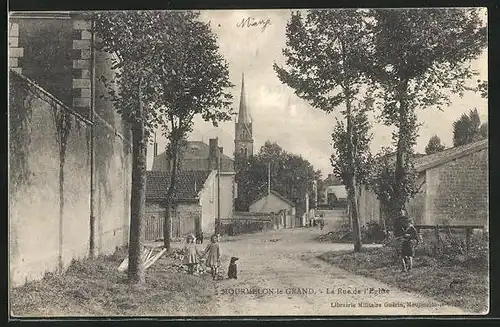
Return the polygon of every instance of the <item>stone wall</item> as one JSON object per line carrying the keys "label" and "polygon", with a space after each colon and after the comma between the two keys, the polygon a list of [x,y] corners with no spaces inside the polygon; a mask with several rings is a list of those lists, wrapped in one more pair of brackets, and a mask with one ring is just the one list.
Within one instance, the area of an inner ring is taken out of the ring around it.
{"label": "stone wall", "polygon": [[425,217],[426,207],[425,198],[426,200],[427,187],[426,176],[425,172],[417,176],[416,185],[421,188],[418,193],[410,200],[407,206],[408,215],[413,219],[415,224],[428,224],[431,222],[427,222]]}
{"label": "stone wall", "polygon": [[41,278],[46,271],[52,271],[66,267],[71,260],[83,257],[88,253],[89,243],[89,192],[90,188],[89,133],[88,122],[76,113],[70,111],[44,90],[29,82],[19,75],[10,73],[10,113],[9,168],[10,172],[9,199],[10,279],[14,286],[29,280]]}
{"label": "stone wall", "polygon": [[488,193],[488,150],[486,149],[467,155],[434,168],[427,170],[426,179],[427,188],[426,201],[426,221],[429,223],[438,223],[449,222],[455,224],[487,224],[488,220],[488,208],[489,204]]}
{"label": "stone wall", "polygon": [[364,187],[362,187],[357,190],[358,192],[358,205],[360,225],[364,225],[369,222],[372,221],[380,222],[380,202],[377,198],[376,194],[372,191]]}
{"label": "stone wall", "polygon": [[[10,109],[9,168],[10,172],[9,195],[10,278],[13,286],[20,285],[26,281],[41,278],[45,272],[65,269],[73,259],[85,258],[89,253],[90,181],[90,122],[31,81],[15,72],[10,73]],[[95,144],[96,202],[96,241],[98,254],[108,254],[128,242],[130,173],[131,161],[128,141],[108,124],[101,121],[96,123],[97,136]]]}

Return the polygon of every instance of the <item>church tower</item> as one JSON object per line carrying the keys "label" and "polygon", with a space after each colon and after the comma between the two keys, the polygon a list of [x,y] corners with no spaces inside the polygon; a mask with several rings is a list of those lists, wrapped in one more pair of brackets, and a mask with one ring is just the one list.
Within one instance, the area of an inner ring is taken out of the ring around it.
{"label": "church tower", "polygon": [[236,122],[235,120],[235,158],[237,155],[240,156],[249,157],[253,155],[253,141],[252,124],[252,120],[247,107],[245,98],[244,83],[244,75],[242,72],[242,83],[238,117]]}

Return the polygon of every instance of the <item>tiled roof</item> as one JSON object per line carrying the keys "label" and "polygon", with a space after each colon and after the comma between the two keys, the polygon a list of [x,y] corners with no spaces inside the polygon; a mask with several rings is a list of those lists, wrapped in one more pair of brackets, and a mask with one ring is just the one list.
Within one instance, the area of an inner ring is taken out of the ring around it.
{"label": "tiled roof", "polygon": [[436,153],[429,155],[424,156],[414,159],[414,166],[417,171],[421,172],[426,170],[437,166],[447,162],[461,157],[478,151],[483,150],[488,148],[488,139],[485,139],[457,147],[452,148]]}
{"label": "tiled roof", "polygon": [[[176,188],[174,191],[173,201],[188,200],[194,200],[198,198],[199,191],[203,188],[204,184],[211,172],[212,171],[179,171],[177,177]],[[170,176],[168,172],[160,171],[147,171],[146,200],[151,201],[163,201],[166,197]]]}

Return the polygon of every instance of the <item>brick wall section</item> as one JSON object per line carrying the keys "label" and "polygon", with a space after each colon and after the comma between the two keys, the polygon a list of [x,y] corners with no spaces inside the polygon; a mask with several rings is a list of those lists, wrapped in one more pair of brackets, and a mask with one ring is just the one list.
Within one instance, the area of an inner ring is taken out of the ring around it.
{"label": "brick wall section", "polygon": [[425,211],[426,191],[426,177],[424,172],[416,179],[416,185],[421,187],[420,192],[415,195],[409,202],[407,206],[408,215],[413,219],[415,224],[427,224],[426,219]]}
{"label": "brick wall section", "polygon": [[88,112],[91,105],[91,41],[91,25],[90,21],[85,20],[75,17],[73,20],[73,45],[72,49],[73,69],[73,77],[72,81],[73,93],[73,108],[81,113]]}
{"label": "brick wall section", "polygon": [[19,73],[22,73],[22,69],[20,64],[20,60],[21,60],[24,54],[24,49],[21,47],[19,47],[19,23],[9,23],[9,68],[13,69]]}
{"label": "brick wall section", "polygon": [[473,153],[428,170],[427,173],[427,189],[428,193],[426,200],[427,221],[430,223],[442,223],[446,221],[455,224],[487,224],[488,218],[488,153],[486,149]]}

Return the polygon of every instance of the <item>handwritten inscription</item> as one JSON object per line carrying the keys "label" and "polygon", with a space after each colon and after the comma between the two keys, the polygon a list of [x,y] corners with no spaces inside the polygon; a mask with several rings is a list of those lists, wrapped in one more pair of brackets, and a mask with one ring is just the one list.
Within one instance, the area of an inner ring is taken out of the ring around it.
{"label": "handwritten inscription", "polygon": [[268,19],[259,19],[252,17],[246,17],[248,18],[243,18],[241,21],[236,23],[237,28],[258,28],[260,27],[262,32],[264,32],[266,28],[270,25],[271,25],[271,20],[267,18]]}

